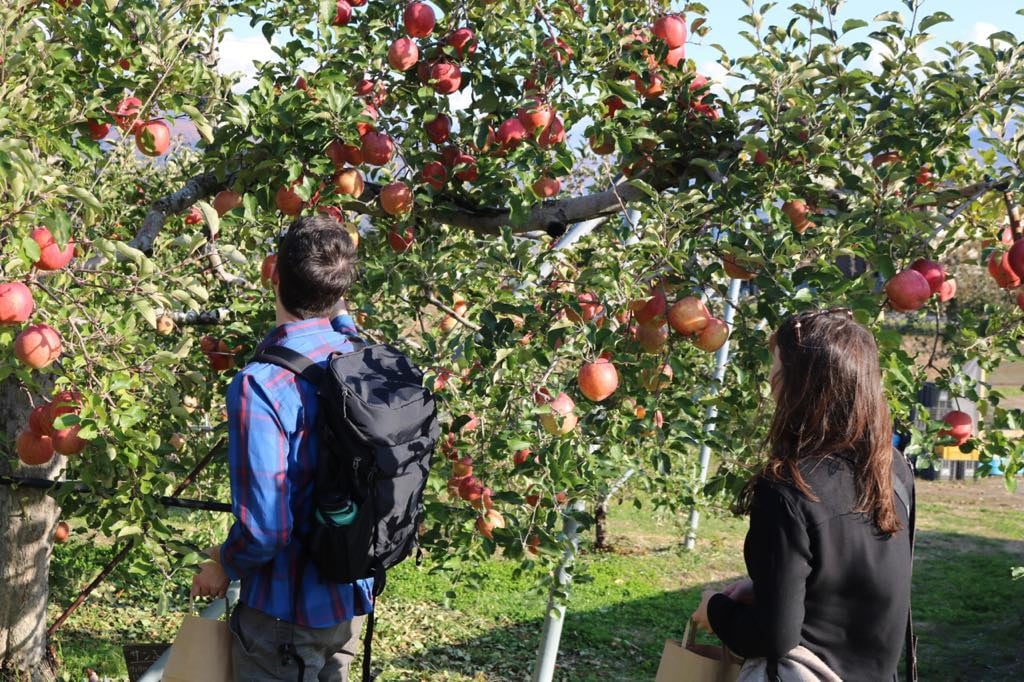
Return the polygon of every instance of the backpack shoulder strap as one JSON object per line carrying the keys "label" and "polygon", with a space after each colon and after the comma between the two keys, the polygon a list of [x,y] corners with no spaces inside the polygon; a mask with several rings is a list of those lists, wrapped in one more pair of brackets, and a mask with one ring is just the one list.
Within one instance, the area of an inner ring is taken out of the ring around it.
{"label": "backpack shoulder strap", "polygon": [[[893,489],[896,496],[907,511],[909,539],[911,550],[911,559],[913,559],[915,532],[916,502],[914,493],[908,490],[906,486],[896,474],[894,469],[892,476]],[[917,682],[918,678],[917,661],[917,638],[914,634],[913,625],[912,608],[909,609],[904,644],[905,648],[906,682]],[[900,451],[896,450],[893,455],[906,463],[913,476],[913,469]]]}
{"label": "backpack shoulder strap", "polygon": [[275,365],[288,370],[305,379],[316,386],[319,386],[326,372],[319,365],[304,355],[284,346],[270,346],[259,353],[251,360],[255,362],[262,362]]}

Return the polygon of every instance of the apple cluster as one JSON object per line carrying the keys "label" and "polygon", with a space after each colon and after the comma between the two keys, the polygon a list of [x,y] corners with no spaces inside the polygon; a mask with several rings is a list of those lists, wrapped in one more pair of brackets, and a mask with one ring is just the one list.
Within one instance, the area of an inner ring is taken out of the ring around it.
{"label": "apple cluster", "polygon": [[[170,147],[171,133],[169,125],[162,119],[147,119],[142,110],[143,103],[138,97],[130,96],[121,100],[110,114],[118,127],[124,134],[133,133],[137,149],[146,156],[157,157],[166,153]],[[89,118],[86,123],[89,137],[96,142],[106,138],[112,126],[109,122]]]}

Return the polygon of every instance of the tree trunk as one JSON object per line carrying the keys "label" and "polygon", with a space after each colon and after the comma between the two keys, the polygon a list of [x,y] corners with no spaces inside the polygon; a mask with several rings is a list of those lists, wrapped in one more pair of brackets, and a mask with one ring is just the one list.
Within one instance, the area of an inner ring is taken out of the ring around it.
{"label": "tree trunk", "polygon": [[607,508],[607,500],[603,500],[597,505],[595,513],[595,541],[594,546],[595,550],[603,550],[607,548],[607,532],[606,528]]}
{"label": "tree trunk", "polygon": [[[0,681],[48,682],[55,679],[55,664],[47,649],[46,632],[46,610],[48,599],[48,576],[53,534],[61,512],[54,499],[43,491],[0,486]],[[11,380],[0,383],[0,440],[4,445],[0,461],[0,474],[18,474],[39,477],[56,478],[63,468],[64,458],[58,454],[46,466],[24,467],[17,458],[15,443],[18,434],[25,427],[30,407],[24,390]]]}

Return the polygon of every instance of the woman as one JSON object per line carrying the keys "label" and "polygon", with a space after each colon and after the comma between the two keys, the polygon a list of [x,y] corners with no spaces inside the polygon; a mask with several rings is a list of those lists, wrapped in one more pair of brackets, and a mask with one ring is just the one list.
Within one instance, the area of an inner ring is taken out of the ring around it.
{"label": "woman", "polygon": [[769,341],[774,359],[769,381],[776,408],[769,436],[769,459],[762,472],[751,481],[744,506],[751,516],[743,553],[750,577],[717,594],[707,593],[693,617],[697,624],[713,631],[734,653],[749,659],[765,659],[769,673],[799,645],[844,681],[894,680],[908,621],[911,580],[911,553],[908,510],[894,493],[894,476],[901,480],[903,491],[913,490],[913,476],[903,456],[892,448],[892,424],[882,386],[877,347],[871,332],[855,322],[849,310],[807,311],[787,319]]}

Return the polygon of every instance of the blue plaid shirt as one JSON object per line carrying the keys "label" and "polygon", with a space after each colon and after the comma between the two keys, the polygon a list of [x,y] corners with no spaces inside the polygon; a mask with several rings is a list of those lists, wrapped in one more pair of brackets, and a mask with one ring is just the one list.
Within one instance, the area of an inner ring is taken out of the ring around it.
{"label": "blue plaid shirt", "polygon": [[[234,521],[221,551],[221,562],[229,578],[241,580],[241,601],[276,618],[312,628],[331,627],[372,610],[372,578],[348,585],[322,581],[314,564],[305,557],[300,538],[309,530],[313,515],[313,485],[318,453],[318,435],[315,429],[318,404],[314,386],[285,369],[267,363],[250,363],[235,376],[228,389],[227,406],[229,435],[228,450]],[[259,349],[281,344],[325,365],[330,352],[353,350],[345,334],[357,334],[355,323],[347,314],[330,321],[323,317],[287,323],[274,329],[262,342]],[[297,602],[295,589],[300,563],[304,564]]]}

